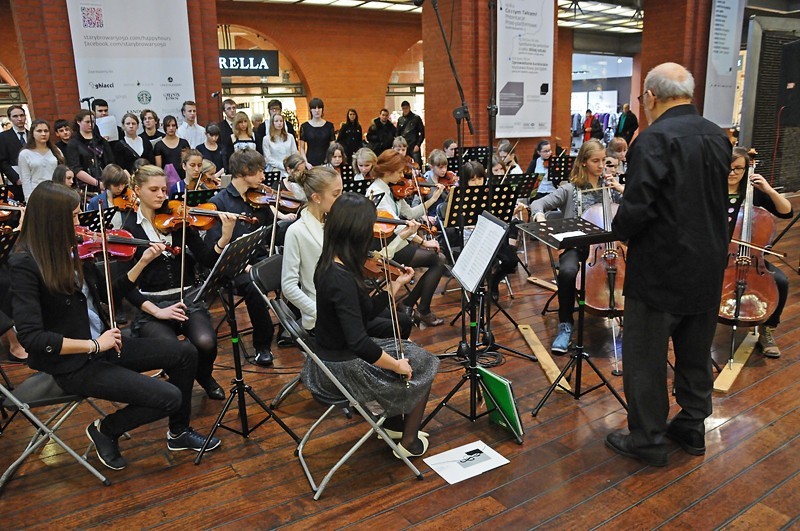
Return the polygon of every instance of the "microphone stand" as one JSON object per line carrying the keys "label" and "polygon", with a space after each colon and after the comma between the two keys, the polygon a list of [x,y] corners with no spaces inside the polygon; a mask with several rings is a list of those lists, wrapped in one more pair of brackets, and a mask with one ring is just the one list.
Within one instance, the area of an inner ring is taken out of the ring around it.
{"label": "microphone stand", "polygon": [[[474,130],[462,85],[454,61],[450,46],[443,24],[438,5],[438,0],[431,0],[444,45],[447,53],[451,70],[461,101],[461,105],[453,110],[453,115],[456,122],[458,151],[456,155],[456,175],[461,176],[462,154],[464,143],[464,136],[462,120],[466,120],[470,134],[474,136]],[[466,291],[462,289],[462,338],[465,336],[466,324]],[[463,339],[458,346],[458,357],[466,359],[469,351],[469,346]],[[459,229],[463,243],[464,225],[464,215],[459,215]],[[415,0],[415,5],[422,5],[423,0]],[[460,193],[464,194],[463,187],[459,187]]]}

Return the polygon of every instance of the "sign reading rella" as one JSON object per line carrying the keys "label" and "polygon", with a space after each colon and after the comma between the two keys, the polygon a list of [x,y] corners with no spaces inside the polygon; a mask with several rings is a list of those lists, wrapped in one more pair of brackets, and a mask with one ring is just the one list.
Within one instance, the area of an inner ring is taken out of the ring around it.
{"label": "sign reading rella", "polygon": [[278,50],[219,50],[219,62],[221,75],[226,77],[233,76],[259,76],[263,77],[279,75],[278,56]]}

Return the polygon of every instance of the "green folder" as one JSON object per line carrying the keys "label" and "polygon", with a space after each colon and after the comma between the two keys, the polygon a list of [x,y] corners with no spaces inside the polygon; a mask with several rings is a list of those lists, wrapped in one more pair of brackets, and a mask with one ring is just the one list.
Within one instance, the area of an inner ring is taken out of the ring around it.
{"label": "green folder", "polygon": [[510,380],[496,374],[489,370],[482,367],[478,367],[478,372],[483,382],[490,393],[485,396],[486,405],[489,412],[490,421],[497,424],[510,431],[521,439],[524,432]]}

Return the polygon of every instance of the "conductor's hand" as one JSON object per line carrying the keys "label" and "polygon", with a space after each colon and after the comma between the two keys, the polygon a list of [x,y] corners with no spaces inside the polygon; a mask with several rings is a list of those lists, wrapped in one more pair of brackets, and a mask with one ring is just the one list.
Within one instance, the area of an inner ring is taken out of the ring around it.
{"label": "conductor's hand", "polygon": [[99,346],[99,351],[102,352],[113,349],[118,352],[120,352],[122,344],[122,338],[120,330],[118,328],[114,328],[108,330],[101,335],[97,339]]}
{"label": "conductor's hand", "polygon": [[409,381],[412,376],[412,370],[410,365],[407,359],[401,359],[397,361],[397,366],[393,369],[395,373],[406,377]]}
{"label": "conductor's hand", "polygon": [[535,213],[534,220],[536,222],[545,222],[546,220],[545,214],[540,212],[536,214]]}
{"label": "conductor's hand", "polygon": [[185,303],[179,302],[164,308],[160,308],[152,315],[161,320],[172,320],[180,322],[188,320],[188,318],[185,312],[186,308]]}

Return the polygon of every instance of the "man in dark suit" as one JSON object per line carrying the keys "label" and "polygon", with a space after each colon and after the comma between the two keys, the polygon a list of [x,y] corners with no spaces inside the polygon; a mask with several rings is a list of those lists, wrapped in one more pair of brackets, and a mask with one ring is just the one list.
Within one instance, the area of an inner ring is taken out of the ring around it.
{"label": "man in dark suit", "polygon": [[397,135],[405,138],[408,143],[407,153],[419,164],[421,164],[421,145],[425,138],[424,129],[424,125],[421,118],[411,111],[410,104],[407,100],[401,103],[402,116],[398,119],[397,126]]}
{"label": "man in dark suit", "polygon": [[19,153],[27,142],[29,132],[25,129],[26,119],[26,113],[23,107],[17,103],[8,107],[7,115],[12,124],[12,128],[0,133],[0,170],[6,177],[10,183],[9,189],[14,195],[15,199],[22,201],[24,198],[17,170],[18,160]]}
{"label": "man in dark suit", "polygon": [[[264,122],[258,126],[255,133],[257,150],[263,155],[263,141],[268,133],[270,124],[273,116],[282,113],[282,104],[278,99],[273,99],[268,104],[268,110],[269,114]],[[289,135],[291,135],[297,139],[297,135],[292,124],[289,120],[285,120],[285,129]]]}
{"label": "man in dark suit", "polygon": [[634,134],[638,127],[638,120],[635,114],[630,110],[630,106],[627,103],[623,105],[623,111],[619,119],[615,133],[615,136],[619,136],[625,139],[629,146]]}
{"label": "man in dark suit", "polygon": [[220,131],[219,143],[221,147],[225,148],[225,152],[229,154],[233,152],[232,136],[233,132],[232,128],[233,120],[237,111],[237,105],[235,101],[229,98],[222,101],[223,116],[219,123],[218,123]]}

